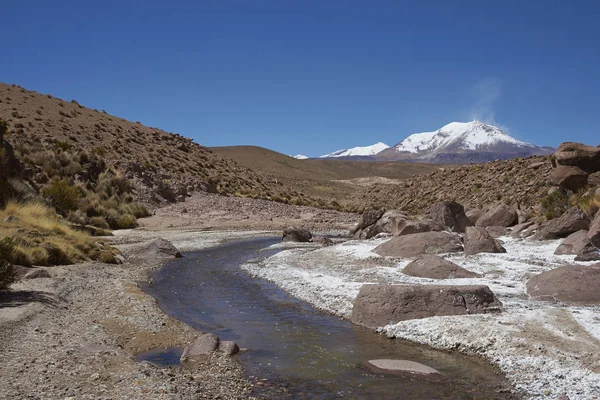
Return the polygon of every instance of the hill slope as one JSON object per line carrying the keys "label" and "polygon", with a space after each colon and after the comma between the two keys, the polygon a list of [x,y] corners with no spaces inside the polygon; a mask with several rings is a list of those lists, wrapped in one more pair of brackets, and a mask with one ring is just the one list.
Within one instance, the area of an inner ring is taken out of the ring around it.
{"label": "hill slope", "polygon": [[[263,198],[295,199],[307,204],[315,203],[302,194],[267,179],[260,173],[239,165],[234,161],[221,156],[183,136],[129,121],[110,115],[103,111],[89,109],[79,104],[76,100],[66,101],[19,87],[0,83],[0,118],[8,122],[11,133],[7,139],[15,149],[15,154],[25,164],[26,175],[34,184],[43,185],[54,176],[53,162],[83,154],[91,154],[101,157],[109,165],[121,172],[136,188],[135,195],[139,200],[152,204],[183,200],[189,193],[198,190]],[[76,182],[82,171],[82,165],[70,162],[70,179]]]}

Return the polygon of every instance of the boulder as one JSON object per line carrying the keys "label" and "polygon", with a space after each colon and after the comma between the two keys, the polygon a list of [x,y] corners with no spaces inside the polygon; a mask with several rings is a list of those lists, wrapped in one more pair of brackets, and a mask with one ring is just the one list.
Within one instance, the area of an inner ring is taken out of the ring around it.
{"label": "boulder", "polygon": [[566,166],[576,166],[589,173],[592,173],[600,170],[600,148],[573,142],[565,142],[560,145],[553,156],[558,164]]}
{"label": "boulder", "polygon": [[533,237],[536,240],[547,240],[567,237],[569,235],[580,230],[588,230],[590,227],[590,220],[584,212],[577,207],[572,207],[561,216],[558,218],[544,222]]}
{"label": "boulder", "polygon": [[459,236],[448,232],[424,232],[394,237],[388,241],[375,248],[373,251],[378,254],[383,256],[400,257],[413,257],[425,254],[433,254],[459,252],[464,250]]}
{"label": "boulder", "polygon": [[509,234],[509,228],[501,226],[489,226],[484,229],[494,238],[497,238],[503,236],[505,236]]}
{"label": "boulder", "polygon": [[466,256],[484,252],[487,253],[506,253],[506,251],[502,245],[487,232],[485,228],[481,227],[468,227],[465,234],[465,242],[464,247]]}
{"label": "boulder", "polygon": [[395,225],[400,221],[405,220],[409,217],[404,212],[396,210],[388,210],[372,225],[364,229],[366,232],[365,237],[368,239],[372,238],[381,233],[392,233]]}
{"label": "boulder", "polygon": [[132,258],[152,259],[157,258],[167,258],[172,257],[179,258],[183,256],[178,249],[169,241],[162,238],[157,238],[150,242],[141,246],[136,248],[130,256]]}
{"label": "boulder", "polygon": [[599,187],[600,185],[600,171],[592,173],[588,176],[588,184],[592,187]]}
{"label": "boulder", "polygon": [[401,272],[410,276],[437,279],[470,278],[475,277],[480,277],[481,275],[467,270],[454,263],[436,255],[425,255],[408,264]]}
{"label": "boulder", "polygon": [[549,181],[552,184],[568,190],[575,192],[586,186],[588,182],[588,174],[579,167],[575,166],[558,165],[557,168],[553,169],[550,175]]}
{"label": "boulder", "polygon": [[367,284],[362,286],[354,303],[351,319],[353,323],[373,329],[406,320],[426,318],[436,316],[460,315],[499,311],[501,303],[487,286],[481,285],[466,286],[436,285],[401,285]]}
{"label": "boulder", "polygon": [[427,214],[428,218],[437,224],[456,232],[464,232],[467,226],[472,226],[473,224],[467,216],[462,205],[453,201],[443,201],[435,204],[430,208]]}
{"label": "boulder", "polygon": [[466,215],[469,219],[473,225],[474,225],[479,218],[484,214],[484,211],[480,209],[473,209],[466,211]]}
{"label": "boulder", "polygon": [[219,348],[219,344],[220,340],[217,336],[211,333],[207,333],[199,337],[190,345],[185,347],[180,359],[182,362],[186,361],[191,357],[199,355],[206,355],[211,353],[215,351]]}
{"label": "boulder", "polygon": [[589,226],[589,231],[587,236],[590,241],[595,247],[599,247],[600,249],[600,212],[599,212],[594,219],[594,220],[590,227]]}
{"label": "boulder", "polygon": [[530,221],[521,224],[515,225],[512,229],[510,235],[512,237],[523,237],[525,236],[525,232],[528,228],[533,227],[534,223]]}
{"label": "boulder", "polygon": [[591,244],[589,244],[589,245],[582,249],[576,256],[574,260],[577,261],[585,262],[594,261],[600,261],[600,249],[596,247]]}
{"label": "boulder", "polygon": [[312,233],[308,230],[304,228],[295,227],[291,226],[284,229],[282,239],[283,241],[300,242],[310,242],[312,238]]}
{"label": "boulder", "polygon": [[400,375],[406,374],[421,375],[440,375],[439,371],[426,365],[416,362],[408,360],[382,359],[376,359],[370,360],[366,363],[367,368],[377,373]]}
{"label": "boulder", "polygon": [[500,226],[509,227],[515,225],[518,219],[517,215],[516,210],[503,203],[501,203],[495,207],[484,214],[476,221],[475,225],[480,227],[495,226]]}
{"label": "boulder", "polygon": [[517,216],[517,224],[522,224],[526,222],[527,222],[528,218],[526,212],[523,211],[519,209],[516,210]]}
{"label": "boulder", "polygon": [[573,265],[561,267],[547,271],[535,276],[528,281],[527,286],[527,292],[533,299],[559,301],[570,304],[583,305],[596,305],[600,304],[600,289],[600,262],[591,266]]}
{"label": "boulder", "polygon": [[350,235],[353,236],[358,232],[376,223],[384,214],[384,210],[372,209],[368,209],[363,212],[356,226],[350,231]]}
{"label": "boulder", "polygon": [[238,353],[240,349],[239,348],[237,344],[233,341],[220,341],[217,349],[227,355],[232,355]]}
{"label": "boulder", "polygon": [[392,232],[393,236],[400,236],[409,234],[429,232],[432,231],[442,231],[444,227],[430,220],[416,220],[398,219],[394,221]]}
{"label": "boulder", "polygon": [[21,278],[25,280],[28,279],[47,278],[51,278],[51,277],[50,273],[46,270],[38,268],[34,268],[28,272]]}
{"label": "boulder", "polygon": [[313,237],[313,243],[322,244],[320,245],[326,246],[330,246],[334,244],[333,240],[327,237],[321,236],[317,236],[319,237]]}
{"label": "boulder", "polygon": [[556,255],[573,255],[577,254],[585,248],[585,247],[590,245],[590,241],[587,236],[589,232],[585,230],[581,230],[572,234],[565,238],[562,242],[557,248],[554,253]]}

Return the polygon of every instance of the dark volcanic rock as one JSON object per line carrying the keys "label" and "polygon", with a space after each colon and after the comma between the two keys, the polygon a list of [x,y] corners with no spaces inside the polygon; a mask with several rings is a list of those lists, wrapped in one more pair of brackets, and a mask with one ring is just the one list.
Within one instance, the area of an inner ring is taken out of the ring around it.
{"label": "dark volcanic rock", "polygon": [[595,305],[600,304],[600,269],[600,263],[589,266],[574,265],[561,267],[548,271],[542,273],[531,278],[527,284],[527,292],[533,298],[541,300],[555,300],[570,304],[585,305]]}
{"label": "dark volcanic rock", "polygon": [[465,242],[464,247],[466,256],[484,252],[489,253],[506,253],[506,251],[502,245],[487,232],[485,228],[481,227],[468,227],[465,234]]}
{"label": "dark volcanic rock", "polygon": [[310,242],[312,238],[312,233],[308,230],[303,228],[293,227],[288,227],[284,229],[283,234],[282,241],[302,242]]}
{"label": "dark volcanic rock", "polygon": [[462,251],[463,247],[459,236],[446,232],[423,232],[395,237],[377,247],[373,251],[378,254],[383,256],[400,257],[412,257],[424,254],[433,254],[457,252]]}
{"label": "dark volcanic rock", "polygon": [[428,211],[428,218],[432,220],[435,223],[443,226],[455,232],[464,232],[467,226],[472,226],[473,224],[466,215],[462,205],[453,201],[445,201],[434,204]]}
{"label": "dark volcanic rock", "polygon": [[460,315],[498,311],[502,304],[487,286],[480,285],[476,286],[408,285],[392,285],[368,284],[362,286],[354,303],[351,320],[354,323],[371,329],[406,320],[425,318],[435,316]]}
{"label": "dark volcanic rock", "polygon": [[508,227],[512,226],[517,222],[518,218],[516,210],[501,202],[499,205],[487,212],[479,218],[475,224],[477,226],[483,227],[492,226],[501,226]]}
{"label": "dark volcanic rock", "polygon": [[469,278],[482,276],[478,274],[467,270],[452,262],[435,255],[425,255],[408,264],[401,272],[411,276],[437,279]]}

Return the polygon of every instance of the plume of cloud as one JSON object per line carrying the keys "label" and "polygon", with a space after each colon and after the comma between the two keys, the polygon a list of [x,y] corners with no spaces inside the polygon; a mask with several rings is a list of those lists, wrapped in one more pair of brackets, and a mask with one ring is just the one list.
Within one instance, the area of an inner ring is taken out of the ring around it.
{"label": "plume of cloud", "polygon": [[471,120],[478,120],[488,124],[497,126],[506,131],[506,127],[501,126],[496,119],[495,110],[496,102],[500,99],[502,92],[502,85],[500,80],[495,78],[487,78],[477,82],[471,87],[470,94],[472,98],[472,104],[469,111],[469,116]]}

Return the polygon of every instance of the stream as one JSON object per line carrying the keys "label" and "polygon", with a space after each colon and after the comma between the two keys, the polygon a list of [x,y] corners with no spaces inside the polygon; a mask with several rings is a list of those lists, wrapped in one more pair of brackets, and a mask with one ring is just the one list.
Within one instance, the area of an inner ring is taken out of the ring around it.
{"label": "stream", "polygon": [[[158,271],[145,291],[154,297],[163,311],[201,331],[214,333],[223,340],[235,340],[239,347],[251,349],[237,356],[249,377],[266,378],[275,387],[284,388],[290,398],[317,399],[345,398],[356,399],[511,399],[515,397],[502,389],[508,386],[505,379],[493,367],[481,360],[457,354],[438,351],[428,347],[400,340],[389,339],[338,317],[319,311],[310,305],[291,297],[272,283],[248,276],[239,267],[250,260],[270,256],[281,250],[265,249],[270,245],[279,242],[281,238],[260,238],[235,242],[196,252],[186,253],[183,258],[168,262]],[[372,372],[364,366],[365,361],[379,358],[405,359],[422,363],[440,371],[442,378],[434,379],[412,376],[385,375]],[[175,350],[150,353],[145,359],[159,363],[176,363],[179,353]],[[261,398],[272,398],[272,389],[257,387],[254,396]],[[279,393],[278,398],[287,398]]]}

